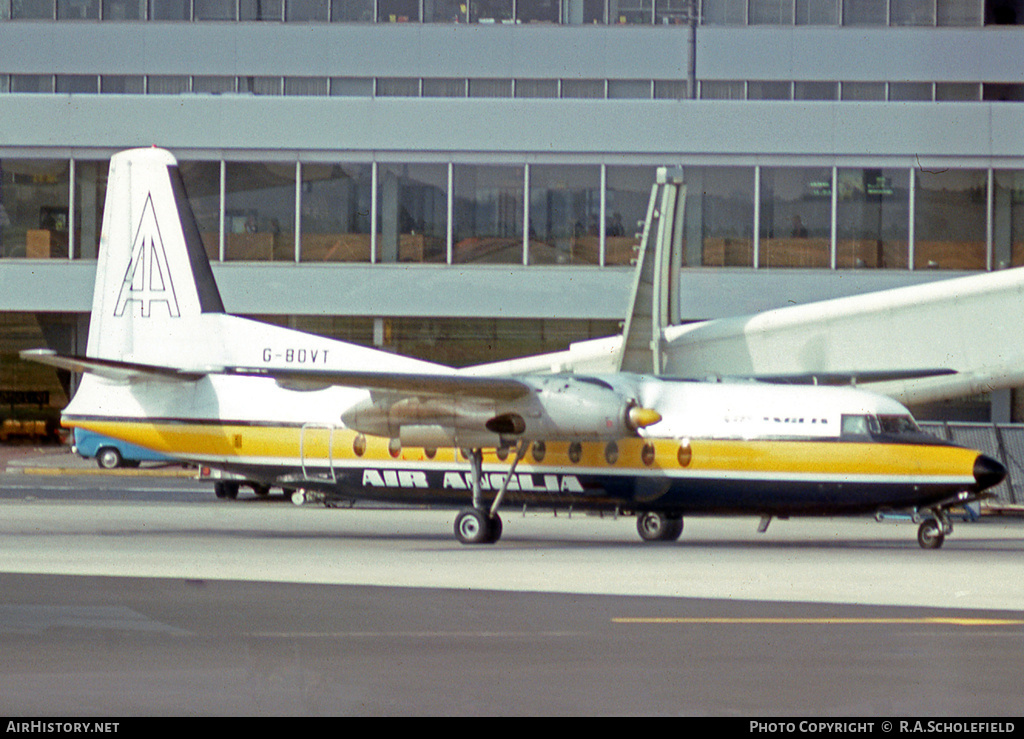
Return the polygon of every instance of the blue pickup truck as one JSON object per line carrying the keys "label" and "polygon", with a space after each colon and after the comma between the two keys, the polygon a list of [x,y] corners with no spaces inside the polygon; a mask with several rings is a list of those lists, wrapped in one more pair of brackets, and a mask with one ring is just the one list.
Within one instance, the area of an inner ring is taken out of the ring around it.
{"label": "blue pickup truck", "polygon": [[138,467],[140,462],[149,461],[170,463],[175,462],[171,458],[135,445],[80,428],[75,428],[73,432],[73,442],[72,451],[85,458],[95,458],[100,468],[113,469],[121,467]]}

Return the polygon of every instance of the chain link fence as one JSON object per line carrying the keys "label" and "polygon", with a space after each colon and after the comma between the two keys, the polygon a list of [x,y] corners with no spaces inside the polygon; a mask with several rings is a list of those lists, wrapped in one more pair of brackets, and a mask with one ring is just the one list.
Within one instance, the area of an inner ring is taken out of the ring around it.
{"label": "chain link fence", "polygon": [[999,461],[1005,466],[1008,472],[1006,479],[992,490],[1000,504],[1024,504],[1024,424],[1008,424],[949,422],[919,422],[922,429],[938,437],[959,445],[977,449]]}

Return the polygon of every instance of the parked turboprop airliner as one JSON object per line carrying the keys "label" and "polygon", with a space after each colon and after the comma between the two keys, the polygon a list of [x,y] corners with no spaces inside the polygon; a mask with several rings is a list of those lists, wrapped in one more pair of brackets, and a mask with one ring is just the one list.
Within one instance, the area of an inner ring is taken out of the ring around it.
{"label": "parked turboprop airliner", "polygon": [[25,358],[85,374],[63,417],[64,425],[92,430],[181,459],[240,475],[255,488],[273,485],[314,490],[343,497],[459,506],[454,535],[464,543],[493,543],[500,538],[502,504],[637,513],[638,531],[645,540],[674,540],[681,535],[683,514],[751,514],[761,516],[763,529],[772,516],[857,514],[908,509],[923,520],[917,536],[923,548],[939,547],[950,530],[948,508],[979,499],[1006,474],[1001,464],[975,450],[954,446],[922,433],[905,407],[892,399],[851,388],[780,385],[749,380],[696,382],[638,374],[485,376],[235,317],[226,313],[173,157],[157,148],[120,152],[111,161],[88,343],[85,357],[59,356],[45,349],[22,353]]}

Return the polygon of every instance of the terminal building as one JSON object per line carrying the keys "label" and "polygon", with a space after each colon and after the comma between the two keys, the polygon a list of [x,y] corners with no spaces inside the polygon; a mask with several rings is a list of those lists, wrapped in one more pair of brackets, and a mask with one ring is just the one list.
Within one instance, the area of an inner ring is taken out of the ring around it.
{"label": "terminal building", "polygon": [[[657,166],[682,167],[688,187],[678,322],[714,318],[1024,264],[1024,2],[1020,0],[0,0],[0,387],[34,390],[52,386],[55,406],[66,393],[44,369],[17,362],[17,350],[45,343],[62,351],[83,352],[110,155],[128,147],[159,145],[175,153],[228,311],[456,365],[564,348],[571,341],[616,333],[629,308],[634,248]],[[940,411],[987,420],[1024,420],[1008,391]]]}

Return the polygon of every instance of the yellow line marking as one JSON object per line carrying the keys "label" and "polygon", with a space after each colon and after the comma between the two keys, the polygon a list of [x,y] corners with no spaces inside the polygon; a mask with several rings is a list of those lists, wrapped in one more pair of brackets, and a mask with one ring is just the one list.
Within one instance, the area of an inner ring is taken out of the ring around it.
{"label": "yellow line marking", "polygon": [[717,617],[621,617],[612,619],[612,623],[623,624],[649,624],[718,625],[949,625],[969,627],[974,626],[1017,626],[1024,625],[1024,619],[1016,619],[949,617],[891,618],[887,617],[875,618],[837,617]]}

